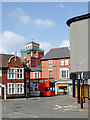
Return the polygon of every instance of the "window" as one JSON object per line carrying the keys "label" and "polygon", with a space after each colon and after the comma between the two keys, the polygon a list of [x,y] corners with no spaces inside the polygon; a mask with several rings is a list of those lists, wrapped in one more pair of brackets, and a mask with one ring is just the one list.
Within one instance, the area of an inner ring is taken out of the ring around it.
{"label": "window", "polygon": [[49,70],[49,77],[52,77],[52,70]]}
{"label": "window", "polygon": [[22,94],[23,92],[23,84],[21,83],[17,83],[17,92],[18,94]]}
{"label": "window", "polygon": [[65,61],[65,65],[69,65],[68,60],[67,58]]}
{"label": "window", "polygon": [[23,79],[23,68],[9,68],[8,71],[8,79]]}
{"label": "window", "polygon": [[40,78],[40,72],[33,72],[33,78]]}
{"label": "window", "polygon": [[2,77],[2,70],[0,70],[0,77]]}
{"label": "window", "polygon": [[24,86],[23,88],[24,83],[8,83],[8,94],[23,94],[24,92]]}
{"label": "window", "polygon": [[14,94],[15,92],[15,84],[13,83],[9,83],[8,86],[8,93],[10,94]]}
{"label": "window", "polygon": [[17,67],[17,79],[23,79],[23,69],[22,68],[18,69]]}
{"label": "window", "polygon": [[9,68],[8,71],[8,78],[11,79],[15,79],[15,69],[13,68]]}
{"label": "window", "polygon": [[69,78],[69,68],[60,68],[60,78]]}
{"label": "window", "polygon": [[61,60],[61,64],[59,65],[64,66],[64,60]]}
{"label": "window", "polygon": [[49,67],[52,67],[52,60],[49,60]]}

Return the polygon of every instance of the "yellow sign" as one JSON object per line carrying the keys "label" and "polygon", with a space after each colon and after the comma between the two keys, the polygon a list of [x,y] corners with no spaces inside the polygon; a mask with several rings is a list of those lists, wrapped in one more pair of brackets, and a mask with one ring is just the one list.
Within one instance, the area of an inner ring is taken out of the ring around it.
{"label": "yellow sign", "polygon": [[57,84],[58,87],[64,86],[68,86],[68,84]]}

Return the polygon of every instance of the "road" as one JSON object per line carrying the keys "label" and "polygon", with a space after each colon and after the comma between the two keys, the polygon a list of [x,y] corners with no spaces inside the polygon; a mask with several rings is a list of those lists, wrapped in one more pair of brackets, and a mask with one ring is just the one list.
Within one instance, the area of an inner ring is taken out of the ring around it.
{"label": "road", "polygon": [[[7,100],[2,102],[2,117],[5,118],[88,118],[88,112],[79,112],[77,111],[79,107],[80,107],[80,104],[73,103],[72,98],[70,96],[66,95],[63,96],[61,95],[57,96],[49,97],[45,97],[37,98],[37,97],[34,99],[27,99],[29,100],[24,99],[12,100]],[[88,107],[87,106],[86,102],[84,107]],[[76,111],[73,111],[73,109],[76,110]]]}

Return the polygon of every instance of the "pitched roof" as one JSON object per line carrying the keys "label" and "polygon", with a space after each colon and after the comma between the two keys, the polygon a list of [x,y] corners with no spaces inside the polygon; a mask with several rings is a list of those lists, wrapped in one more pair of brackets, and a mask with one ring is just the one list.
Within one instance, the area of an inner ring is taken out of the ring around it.
{"label": "pitched roof", "polygon": [[15,55],[4,54],[0,54],[0,67],[7,67],[8,61],[10,58],[11,57]]}
{"label": "pitched roof", "polygon": [[37,71],[41,71],[41,65],[38,66],[34,68],[30,68],[31,70],[31,72]]}
{"label": "pitched roof", "polygon": [[70,51],[68,47],[64,47],[60,48],[54,48],[49,51],[45,56],[41,58],[41,61],[46,60],[55,59],[66,58],[70,58]]}

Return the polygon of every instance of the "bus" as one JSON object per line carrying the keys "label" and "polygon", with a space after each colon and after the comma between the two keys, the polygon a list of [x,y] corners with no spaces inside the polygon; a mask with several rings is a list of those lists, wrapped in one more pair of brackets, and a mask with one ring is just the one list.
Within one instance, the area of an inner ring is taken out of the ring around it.
{"label": "bus", "polygon": [[30,79],[30,96],[50,96],[55,95],[55,82],[54,78],[33,78],[35,79]]}

